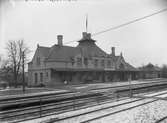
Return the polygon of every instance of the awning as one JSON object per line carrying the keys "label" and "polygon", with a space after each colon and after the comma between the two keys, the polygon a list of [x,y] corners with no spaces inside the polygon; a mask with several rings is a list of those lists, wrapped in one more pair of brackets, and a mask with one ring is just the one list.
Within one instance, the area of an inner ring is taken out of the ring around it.
{"label": "awning", "polygon": [[136,72],[138,71],[130,70],[125,70],[127,69],[123,70],[118,70],[112,69],[106,68],[108,69],[104,68],[95,68],[97,69],[93,68],[51,68],[51,70],[56,71],[61,71],[68,72],[73,71],[74,72],[81,71],[85,72],[83,71],[87,72],[88,71],[92,71],[99,72],[97,71],[102,72],[106,72],[104,71],[109,72]]}

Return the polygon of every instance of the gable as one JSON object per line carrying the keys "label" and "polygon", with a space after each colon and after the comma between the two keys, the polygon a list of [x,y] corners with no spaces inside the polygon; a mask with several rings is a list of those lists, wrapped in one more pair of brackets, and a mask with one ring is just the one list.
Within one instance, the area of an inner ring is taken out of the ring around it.
{"label": "gable", "polygon": [[78,48],[66,46],[62,46],[54,45],[49,52],[49,54],[47,58],[47,61],[70,61],[72,57],[73,57],[80,53],[80,49]]}
{"label": "gable", "polygon": [[115,56],[117,57],[116,62],[116,69],[119,70],[132,71],[136,71],[137,69],[128,63],[126,62],[125,61],[123,57],[124,56]]}
{"label": "gable", "polygon": [[36,61],[38,56],[39,57],[43,59],[46,58],[49,52],[50,48],[48,47],[47,47],[38,46],[33,57],[31,62],[33,62],[33,65]]}

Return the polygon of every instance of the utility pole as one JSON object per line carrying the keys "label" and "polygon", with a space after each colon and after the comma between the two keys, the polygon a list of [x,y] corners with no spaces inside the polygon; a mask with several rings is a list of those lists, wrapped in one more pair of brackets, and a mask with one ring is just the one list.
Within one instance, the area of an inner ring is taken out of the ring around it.
{"label": "utility pole", "polygon": [[25,93],[25,82],[24,69],[24,60],[25,56],[24,55],[24,50],[22,53],[22,80],[23,78],[22,82],[23,80],[22,86],[23,84],[23,93]]}
{"label": "utility pole", "polygon": [[129,76],[129,88],[130,94],[129,92],[130,96],[129,94],[130,98],[132,98],[133,93],[132,92],[132,85],[131,81],[132,77],[130,73]]}

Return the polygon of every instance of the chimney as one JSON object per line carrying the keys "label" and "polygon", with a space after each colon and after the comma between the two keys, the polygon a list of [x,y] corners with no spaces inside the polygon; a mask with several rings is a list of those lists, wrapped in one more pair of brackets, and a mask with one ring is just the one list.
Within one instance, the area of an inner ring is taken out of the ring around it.
{"label": "chimney", "polygon": [[37,48],[39,48],[39,44],[37,44]]}
{"label": "chimney", "polygon": [[112,52],[111,55],[114,56],[115,56],[115,47],[113,47],[111,48]]}
{"label": "chimney", "polygon": [[120,54],[121,57],[123,57],[122,51]]}
{"label": "chimney", "polygon": [[83,39],[91,39],[91,33],[84,32],[82,33]]}
{"label": "chimney", "polygon": [[57,35],[58,45],[61,46],[63,45],[63,35]]}
{"label": "chimney", "polygon": [[83,39],[86,39],[87,35],[87,33],[85,32],[82,33]]}

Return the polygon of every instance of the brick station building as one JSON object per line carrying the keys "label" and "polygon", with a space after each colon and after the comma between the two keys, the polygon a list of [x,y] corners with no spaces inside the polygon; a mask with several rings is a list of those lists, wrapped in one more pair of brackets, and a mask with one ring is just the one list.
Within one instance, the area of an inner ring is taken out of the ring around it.
{"label": "brick station building", "polygon": [[53,46],[49,47],[45,47],[37,45],[37,49],[36,50],[33,58],[31,62],[28,63],[28,75],[29,80],[28,84],[31,85],[37,85],[42,83],[43,84],[48,86],[52,86],[62,84],[74,84],[87,83],[104,82],[127,81],[130,76],[132,80],[137,78],[137,70],[131,65],[125,61],[123,56],[121,52],[119,56],[115,56],[115,47],[111,47],[111,54],[108,54],[96,45],[96,41],[91,38],[91,34],[86,32],[83,32],[82,37],[83,38],[77,42],[79,43],[76,47],[72,47],[63,45],[63,37],[64,36],[60,35],[57,36],[58,44],[54,44]]}
{"label": "brick station building", "polygon": [[138,73],[139,78],[143,79],[147,79],[160,78],[162,77],[162,73],[161,68],[150,63],[144,66],[139,68],[139,75]]}

